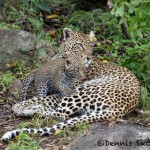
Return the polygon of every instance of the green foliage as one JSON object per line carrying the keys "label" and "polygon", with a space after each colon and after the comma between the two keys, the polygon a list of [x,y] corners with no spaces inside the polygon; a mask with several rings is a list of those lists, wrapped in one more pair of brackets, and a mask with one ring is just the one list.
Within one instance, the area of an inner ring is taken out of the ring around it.
{"label": "green foliage", "polygon": [[0,29],[8,29],[6,30],[11,29],[20,29],[20,27],[14,23],[15,24],[7,24],[4,22],[0,22]]}
{"label": "green foliage", "polygon": [[30,1],[26,0],[19,0],[20,2],[21,3],[25,6],[29,8],[31,8],[29,9],[33,12],[39,12],[41,10],[50,12],[51,10],[51,8],[49,6],[49,1],[47,0],[34,0]]}
{"label": "green foliage", "polygon": [[6,150],[39,150],[40,146],[39,148],[39,143],[28,135],[24,133],[23,133],[19,135],[17,139],[17,142],[10,142],[8,149],[7,147]]}
{"label": "green foliage", "polygon": [[[67,19],[67,25],[65,26],[69,26],[69,25],[73,27],[71,28],[74,29],[79,30],[79,27],[82,31],[83,29],[86,30],[94,30],[95,27],[97,22],[100,19],[99,14],[100,16],[103,11],[100,9],[96,9],[98,10],[94,10],[93,12],[88,12],[81,10],[83,11],[74,11],[69,19],[68,21]],[[75,25],[73,26],[71,25]]]}
{"label": "green foliage", "polygon": [[15,24],[17,26],[21,26],[25,28],[29,28],[29,29],[33,28],[34,32],[38,32],[42,29],[44,24],[42,16],[40,16],[41,11],[48,12],[50,13],[51,11],[50,2],[47,0],[35,0],[31,1],[25,0],[18,0],[17,3],[18,1],[17,5],[7,4],[5,10],[5,17],[4,19],[8,21],[6,22],[15,22],[12,24]]}
{"label": "green foliage", "polygon": [[[128,2],[127,0],[126,1],[120,0],[115,0],[117,1],[113,1],[113,7],[111,11],[112,16],[111,14],[110,16],[109,12],[104,12],[98,15],[101,19],[97,19],[95,24],[99,24],[96,27],[96,35],[97,39],[101,41],[105,41],[110,40],[112,44],[106,44],[100,45],[94,48],[99,54],[98,58],[102,59],[106,59],[113,62],[117,62],[119,64],[128,68],[133,71],[140,81],[141,85],[145,88],[145,92],[141,91],[141,97],[143,104],[143,108],[147,108],[146,106],[147,104],[147,107],[150,102],[150,52],[149,54],[150,48],[150,25],[149,27],[150,21],[149,23],[150,17],[150,10],[148,9],[150,5],[150,2],[146,0],[142,1],[143,0],[136,1],[136,0]],[[125,21],[126,21],[128,25],[128,31],[131,36],[131,39],[127,40],[123,38],[120,28],[120,24],[124,22]],[[118,24],[117,18],[118,16],[122,18],[121,19]],[[89,25],[91,20],[89,18]],[[82,18],[81,16],[79,19]],[[100,28],[97,27],[99,26]]]}
{"label": "green foliage", "polygon": [[14,71],[15,71],[16,75],[22,77],[20,78],[25,77],[25,72],[31,68],[25,66],[25,65],[20,62],[22,61],[17,61],[16,64]]}
{"label": "green foliage", "polygon": [[121,17],[121,19],[119,23],[120,24],[124,22],[126,20],[128,24],[128,30],[132,37],[132,38],[137,37],[138,37],[142,38],[144,35],[144,33],[146,33],[150,31],[150,1],[146,0],[133,0],[129,2],[128,0],[116,0],[114,1],[113,2],[113,7],[112,12],[111,10],[112,15],[119,16]]}
{"label": "green foliage", "polygon": [[35,30],[41,29],[44,23],[42,18],[38,19],[34,18],[28,18],[28,20],[32,25]]}
{"label": "green foliage", "polygon": [[0,73],[0,85],[2,88],[0,92],[0,93],[4,93],[7,89],[7,87],[11,82],[12,84],[12,82],[15,78],[15,76],[9,71],[5,73]]}
{"label": "green foliage", "polygon": [[141,89],[141,98],[142,104],[141,102],[142,107],[144,110],[148,109],[148,108],[150,105],[150,96],[147,89],[146,88],[142,86]]}
{"label": "green foliage", "polygon": [[63,144],[68,144],[71,140],[73,138],[77,137],[77,135],[78,135],[86,131],[87,131],[88,127],[89,128],[88,124],[84,123],[80,123],[76,124],[73,128],[64,128],[66,129],[56,131],[55,136],[56,134],[56,140],[60,145],[60,143]]}

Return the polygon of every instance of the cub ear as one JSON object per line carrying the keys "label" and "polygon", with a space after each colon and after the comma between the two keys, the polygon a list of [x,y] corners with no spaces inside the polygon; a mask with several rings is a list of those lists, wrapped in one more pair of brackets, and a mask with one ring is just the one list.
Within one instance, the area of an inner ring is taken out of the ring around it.
{"label": "cub ear", "polygon": [[72,55],[70,51],[65,52],[61,53],[62,58],[65,58],[66,59]]}
{"label": "cub ear", "polygon": [[64,28],[63,31],[64,41],[71,37],[73,35],[73,31],[72,30],[68,28]]}

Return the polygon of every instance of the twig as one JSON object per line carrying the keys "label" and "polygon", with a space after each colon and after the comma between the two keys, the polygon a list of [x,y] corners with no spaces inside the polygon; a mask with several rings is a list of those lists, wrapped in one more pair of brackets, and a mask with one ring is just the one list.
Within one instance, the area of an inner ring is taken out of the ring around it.
{"label": "twig", "polygon": [[[125,20],[122,24],[121,22],[121,29],[123,34],[125,35],[126,39],[130,39],[131,38],[129,33],[128,32],[128,26],[126,21]],[[122,17],[118,16],[117,19],[119,21],[122,19],[120,18]]]}

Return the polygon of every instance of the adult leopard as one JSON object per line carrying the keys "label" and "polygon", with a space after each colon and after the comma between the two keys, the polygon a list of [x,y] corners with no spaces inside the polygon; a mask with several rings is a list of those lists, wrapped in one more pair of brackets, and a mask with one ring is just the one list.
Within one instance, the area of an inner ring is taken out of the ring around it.
{"label": "adult leopard", "polygon": [[[28,128],[18,129],[5,133],[2,138],[3,141],[7,141],[17,136],[20,132],[25,131],[29,133],[39,134],[41,136],[53,134],[56,130],[65,128],[66,127],[74,126],[77,123],[84,123],[82,122],[90,123],[98,121],[107,120],[112,121],[121,119],[125,115],[129,113],[135,109],[138,105],[140,96],[140,85],[138,80],[134,74],[126,68],[114,64],[104,63],[93,57],[93,58],[86,60],[85,73],[88,80],[76,87],[75,92],[71,96],[67,96],[63,97],[60,102],[58,95],[47,96],[47,97],[33,98],[23,102],[14,105],[12,109],[18,115],[32,115],[37,112],[39,115],[53,117],[60,117],[65,120],[51,127],[39,128],[40,129]],[[76,114],[76,113],[80,113],[80,115],[75,117],[70,117]]]}

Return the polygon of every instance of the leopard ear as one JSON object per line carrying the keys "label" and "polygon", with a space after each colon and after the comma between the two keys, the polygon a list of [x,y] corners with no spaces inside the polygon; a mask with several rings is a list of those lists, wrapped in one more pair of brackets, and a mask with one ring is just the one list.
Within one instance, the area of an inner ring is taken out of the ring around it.
{"label": "leopard ear", "polygon": [[64,41],[65,41],[73,35],[73,31],[72,30],[68,28],[64,28],[63,31]]}
{"label": "leopard ear", "polygon": [[84,45],[80,42],[77,41],[76,43],[77,43],[80,49],[81,50],[85,50],[86,49]]}
{"label": "leopard ear", "polygon": [[91,42],[93,42],[93,37],[94,39],[95,35],[93,31],[90,31],[90,32],[88,36]]}

